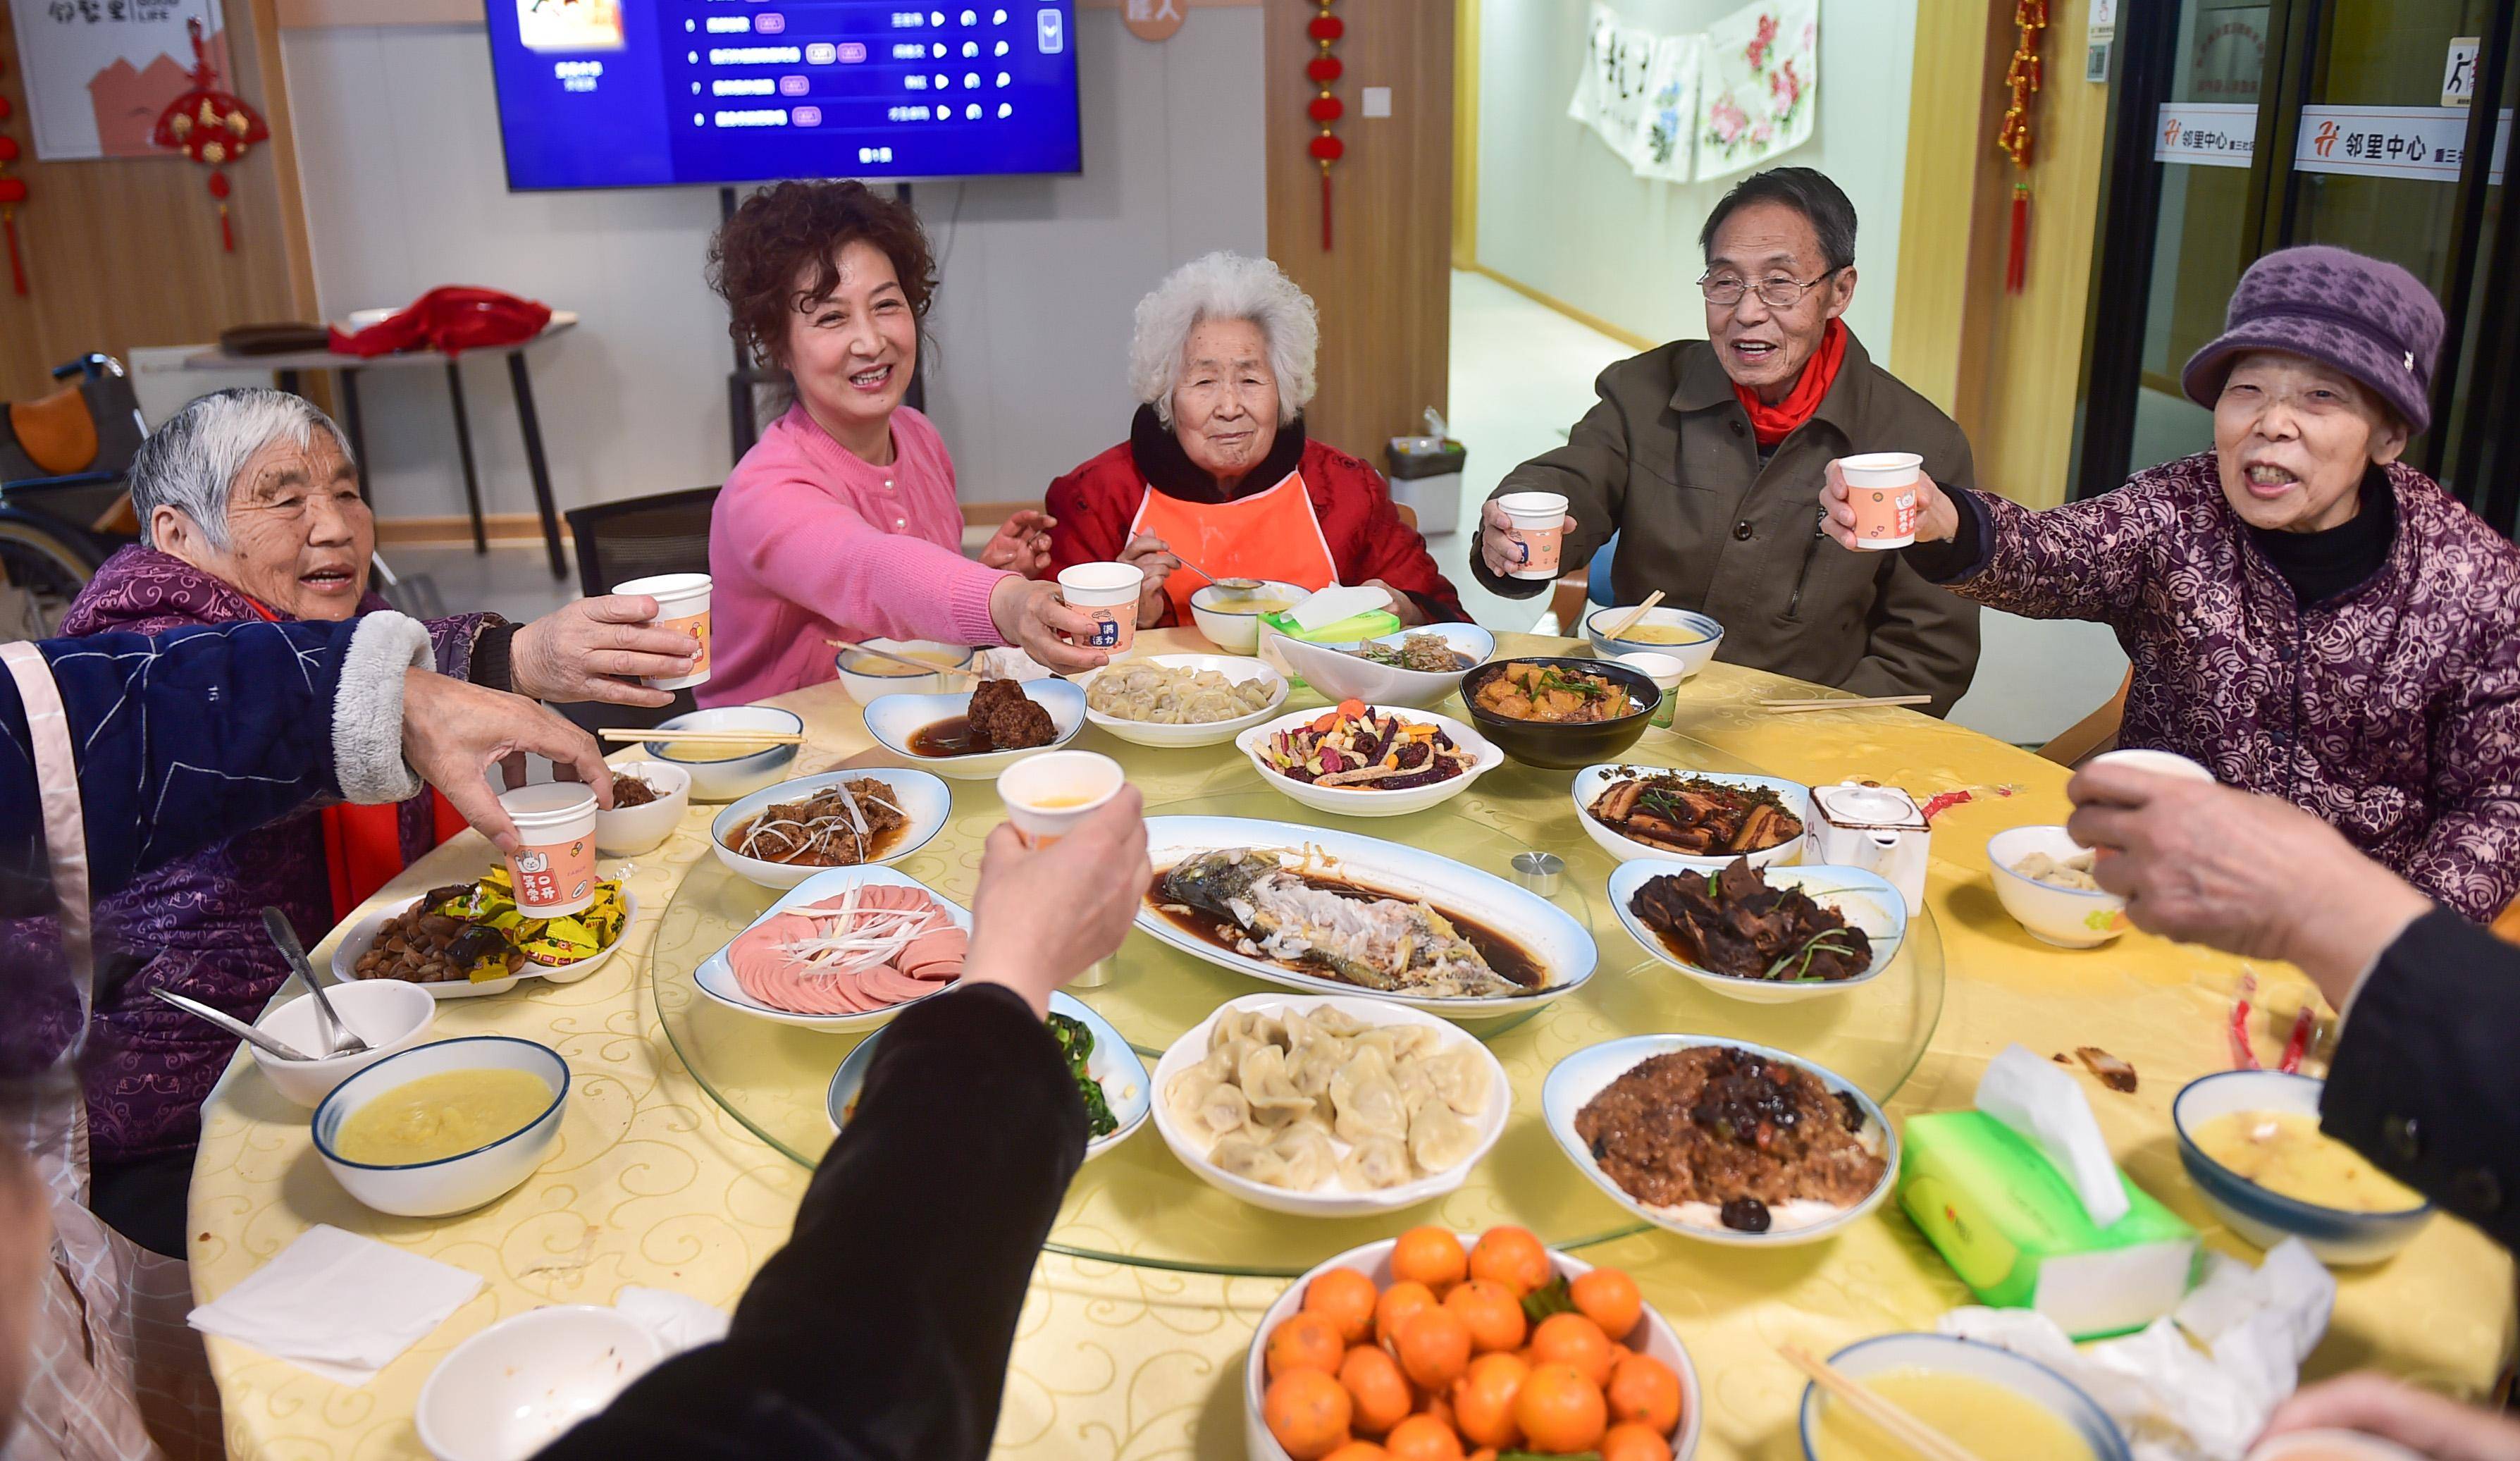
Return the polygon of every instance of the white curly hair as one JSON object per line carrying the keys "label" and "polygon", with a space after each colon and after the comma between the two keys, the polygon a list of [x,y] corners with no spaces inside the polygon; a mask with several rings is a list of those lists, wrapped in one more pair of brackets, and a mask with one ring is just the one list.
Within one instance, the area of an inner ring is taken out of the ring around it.
{"label": "white curly hair", "polygon": [[1290,424],[1315,394],[1319,329],[1315,302],[1271,260],[1219,251],[1178,267],[1137,304],[1128,382],[1137,400],[1152,406],[1164,427],[1172,427],[1172,397],[1185,365],[1185,352],[1192,330],[1207,320],[1242,320],[1257,325],[1266,341],[1280,394],[1279,425]]}

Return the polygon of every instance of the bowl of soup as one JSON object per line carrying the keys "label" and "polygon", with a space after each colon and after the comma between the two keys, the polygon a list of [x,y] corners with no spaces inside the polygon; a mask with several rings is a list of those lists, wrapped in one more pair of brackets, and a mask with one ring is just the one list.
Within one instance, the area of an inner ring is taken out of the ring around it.
{"label": "bowl of soup", "polygon": [[1256,652],[1260,616],[1283,612],[1309,597],[1313,591],[1291,582],[1265,579],[1258,589],[1234,594],[1210,584],[1195,590],[1190,598],[1195,627],[1212,643],[1227,654],[1248,656]]}
{"label": "bowl of soup", "polygon": [[724,740],[676,742],[671,735],[677,730],[803,732],[803,720],[792,711],[761,706],[735,706],[702,709],[669,718],[654,727],[655,738],[642,744],[647,755],[689,773],[691,801],[721,802],[737,799],[785,778],[798,756],[799,745],[776,744],[756,747]]}
{"label": "bowl of soup", "polygon": [[323,1164],[351,1196],[376,1210],[403,1216],[437,1216],[470,1210],[500,1198],[526,1180],[550,1154],[558,1138],[570,1081],[568,1068],[557,1051],[533,1041],[484,1034],[434,1042],[393,1054],[343,1080],[315,1110],[310,1128]]}
{"label": "bowl of soup", "polygon": [[923,671],[905,664],[855,650],[839,650],[835,657],[836,676],[853,700],[863,707],[887,694],[934,694],[968,688],[968,682],[945,672],[969,669],[977,652],[974,648],[928,640],[903,640],[876,638],[862,641],[863,645],[933,667]]}
{"label": "bowl of soup", "polygon": [[1686,674],[1696,674],[1715,655],[1726,631],[1718,621],[1702,614],[1671,608],[1654,608],[1613,640],[1606,632],[1635,611],[1631,606],[1595,608],[1586,616],[1584,633],[1596,654],[1603,657],[1645,652],[1667,654],[1681,661]]}
{"label": "bowl of soup", "polygon": [[[2044,1364],[1992,1346],[1939,1334],[1894,1334],[1857,1343],[1831,1355],[1830,1365],[1978,1457],[2007,1461],[2130,1461],[2129,1443],[2105,1412],[2080,1388]],[[1912,1461],[1913,1452],[1812,1384],[1804,1387],[1798,1424],[1804,1461]]]}
{"label": "bowl of soup", "polygon": [[2358,1152],[2318,1130],[2318,1105],[2324,1082],[2313,1077],[2276,1071],[2231,1071],[2200,1077],[2181,1089],[2172,1112],[2182,1166],[2208,1205],[2234,1232],[2263,1248],[2299,1236],[2321,1261],[2335,1266],[2373,1263],[2395,1255],[2432,1218],[2434,1208],[2420,1195],[2380,1170]]}

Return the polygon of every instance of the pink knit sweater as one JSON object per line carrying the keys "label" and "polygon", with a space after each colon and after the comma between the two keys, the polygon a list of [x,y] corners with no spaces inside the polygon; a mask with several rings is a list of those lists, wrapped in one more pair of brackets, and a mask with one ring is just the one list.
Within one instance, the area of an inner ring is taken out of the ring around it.
{"label": "pink knit sweater", "polygon": [[892,416],[893,465],[877,468],[839,445],[798,404],[770,428],[731,474],[714,507],[710,538],[713,635],[711,679],[695,692],[701,706],[748,703],[836,677],[830,638],[924,638],[965,645],[1003,644],[988,613],[990,593],[1007,572],[982,567],[960,552],[964,526],[950,455],[930,421],[906,406]]}

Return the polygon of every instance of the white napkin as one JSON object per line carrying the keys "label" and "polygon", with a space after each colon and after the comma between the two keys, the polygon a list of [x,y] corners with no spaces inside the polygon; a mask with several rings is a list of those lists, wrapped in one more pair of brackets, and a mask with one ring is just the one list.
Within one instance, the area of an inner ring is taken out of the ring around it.
{"label": "white napkin", "polygon": [[2082,1089],[2068,1073],[2017,1043],[2004,1048],[1991,1063],[1975,1092],[1975,1107],[2012,1129],[2041,1152],[2072,1183],[2093,1224],[2105,1229],[2125,1216],[2130,1207],[2121,1176]]}
{"label": "white napkin", "polygon": [[2055,1323],[2033,1310],[1964,1307],[1942,1316],[1940,1331],[2003,1347],[2051,1366],[2083,1388],[2125,1431],[2138,1461],[2239,1461],[2275,1408],[2298,1385],[2299,1366],[2324,1334],[2336,1292],[2335,1280],[2298,1239],[2286,1239],[2256,1269],[2226,1256],[2212,1255],[2208,1275],[2173,1314],[2138,1333],[2078,1349]]}
{"label": "white napkin", "polygon": [[188,1322],[199,1331],[233,1339],[343,1386],[360,1387],[474,1296],[483,1283],[479,1276],[328,1225],[316,1225],[221,1298],[192,1310]]}
{"label": "white napkin", "polygon": [[684,1294],[637,1286],[625,1286],[618,1294],[613,1307],[658,1336],[666,1357],[724,1339],[731,1323],[726,1312]]}
{"label": "white napkin", "polygon": [[1382,589],[1368,587],[1346,587],[1334,585],[1318,591],[1296,604],[1289,612],[1290,617],[1307,633],[1361,614],[1389,607],[1389,596]]}
{"label": "white napkin", "polygon": [[982,649],[971,667],[976,672],[991,678],[1012,679],[1022,682],[1051,677],[1054,671],[1034,660],[1018,646]]}

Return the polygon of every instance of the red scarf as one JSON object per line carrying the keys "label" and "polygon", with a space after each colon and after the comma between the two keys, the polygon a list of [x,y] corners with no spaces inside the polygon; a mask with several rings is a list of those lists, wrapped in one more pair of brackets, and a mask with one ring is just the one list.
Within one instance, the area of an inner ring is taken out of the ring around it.
{"label": "red scarf", "polygon": [[1758,444],[1773,447],[1812,418],[1835,379],[1844,358],[1847,333],[1841,319],[1831,319],[1825,326],[1822,342],[1805,366],[1797,383],[1781,402],[1772,405],[1765,402],[1750,388],[1735,383],[1732,389],[1748,414]]}

